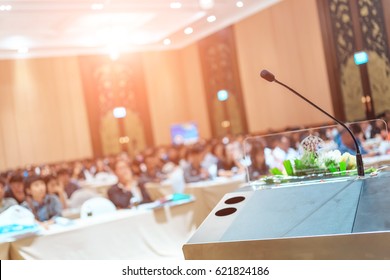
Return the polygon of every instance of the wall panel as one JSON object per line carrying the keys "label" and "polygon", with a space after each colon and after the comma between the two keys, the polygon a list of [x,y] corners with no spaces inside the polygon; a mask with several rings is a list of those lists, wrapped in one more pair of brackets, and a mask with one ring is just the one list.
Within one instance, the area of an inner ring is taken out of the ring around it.
{"label": "wall panel", "polygon": [[69,160],[92,156],[85,106],[82,96],[82,92],[77,58],[66,57],[68,58],[53,58],[4,61],[0,61],[0,68],[4,74],[0,78],[1,133],[0,137],[4,152],[0,165],[9,168],[39,163]]}
{"label": "wall panel", "polygon": [[206,98],[205,89],[203,85],[203,80],[198,48],[196,44],[193,44],[180,50],[182,71],[184,76],[185,84],[185,89],[183,93],[186,97],[186,104],[188,119],[197,122],[200,136],[207,139],[211,138],[211,128],[209,120],[209,115],[206,104]]}
{"label": "wall panel", "polygon": [[190,121],[187,109],[186,89],[180,57],[178,51],[168,51],[166,52],[151,52],[143,53],[143,61],[144,65],[148,98],[150,101],[150,112],[154,137],[155,141],[155,145],[167,144],[171,143],[170,128],[171,124],[180,123]]}
{"label": "wall panel", "polygon": [[277,78],[295,89],[329,112],[333,113],[327,76],[324,53],[318,19],[317,8],[315,1],[290,0],[284,1],[258,13],[234,25],[240,73],[241,77],[247,117],[250,132],[263,131],[270,129],[282,129],[288,126],[308,125],[314,123],[329,122],[328,118],[276,84],[267,82],[260,78],[259,74],[262,69],[267,69],[275,74]]}

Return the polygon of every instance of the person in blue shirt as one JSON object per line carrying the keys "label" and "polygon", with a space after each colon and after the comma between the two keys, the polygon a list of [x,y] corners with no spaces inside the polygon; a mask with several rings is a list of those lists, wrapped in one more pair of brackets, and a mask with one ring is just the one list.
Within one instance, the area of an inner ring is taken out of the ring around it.
{"label": "person in blue shirt", "polygon": [[62,208],[61,202],[57,196],[52,194],[48,194],[46,185],[44,180],[39,176],[34,175],[27,178],[25,182],[25,190],[27,195],[26,200],[22,205],[31,211],[34,215],[37,221],[44,222],[43,226],[50,224],[54,222],[54,218],[61,216]]}
{"label": "person in blue shirt", "polygon": [[[350,153],[351,155],[355,155],[356,153],[356,149],[355,144],[353,139],[346,129],[344,129],[335,137],[334,141],[338,144],[338,149],[341,153],[342,154],[346,152]],[[356,139],[360,149],[362,155],[368,154],[368,153],[363,147],[358,135],[355,134]],[[355,132],[355,129],[351,131]]]}

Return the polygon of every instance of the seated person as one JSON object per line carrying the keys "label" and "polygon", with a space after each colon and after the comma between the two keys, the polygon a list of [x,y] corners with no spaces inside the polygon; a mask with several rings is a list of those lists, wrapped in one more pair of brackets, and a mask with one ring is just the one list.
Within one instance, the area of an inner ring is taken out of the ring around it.
{"label": "seated person", "polygon": [[16,205],[18,204],[16,200],[12,198],[4,198],[5,191],[6,187],[6,183],[4,179],[0,178],[0,214],[11,206]]}
{"label": "seated person", "polygon": [[144,169],[141,173],[138,181],[140,185],[144,186],[145,183],[149,182],[153,182],[158,183],[167,178],[167,177],[162,171],[160,167],[160,159],[153,154],[151,154],[144,157]]}
{"label": "seated person", "polygon": [[184,179],[186,183],[196,182],[211,179],[211,177],[208,171],[202,167],[203,154],[202,150],[196,147],[194,147],[188,151],[187,158],[187,164],[183,169],[183,173]]}
{"label": "seated person", "polygon": [[231,177],[237,174],[245,172],[245,168],[244,167],[239,161],[234,152],[234,148],[233,150],[231,145],[226,145],[224,151],[224,158],[220,159],[219,157],[217,164],[217,175],[220,177]]}
{"label": "seated person", "polygon": [[167,153],[167,162],[173,163],[176,166],[178,166],[180,162],[180,158],[179,149],[176,147],[174,146],[172,146],[168,148]]}
{"label": "seated person", "polygon": [[107,193],[110,200],[114,203],[117,208],[131,208],[132,206],[137,204],[151,202],[151,198],[144,187],[138,184],[138,183],[134,178],[130,167],[126,161],[120,159],[115,162],[113,166],[113,170],[115,174],[118,178],[118,183],[113,186],[109,189]]}
{"label": "seated person", "polygon": [[10,198],[12,198],[16,200],[18,204],[22,204],[25,200],[26,198],[24,186],[24,178],[21,174],[17,173],[16,173],[11,176],[11,177],[9,181],[9,186],[6,191],[5,193],[5,197]]}
{"label": "seated person", "polygon": [[[72,172],[70,172],[71,174],[71,178],[75,181],[83,181],[87,179],[87,177],[86,173],[88,172],[81,161],[76,161],[73,166]],[[89,178],[91,176],[90,174]]]}
{"label": "seated person", "polygon": [[216,165],[218,161],[218,157],[213,153],[218,153],[218,148],[221,152],[221,149],[224,149],[224,145],[221,143],[219,143],[217,142],[212,145],[211,141],[210,143],[206,143],[205,146],[203,154],[204,154],[202,164],[203,167],[208,170],[213,166],[217,166]]}
{"label": "seated person", "polygon": [[74,191],[75,191],[81,188],[80,187],[75,180],[71,180],[71,176],[70,171],[66,168],[61,168],[57,173],[57,177],[61,185],[62,184],[63,186],[68,198],[70,198]]}
{"label": "seated person", "polygon": [[266,163],[265,154],[264,149],[265,151],[265,147],[262,143],[258,142],[254,144],[253,145],[250,152],[251,165],[248,168],[249,176],[251,181],[256,180],[263,176],[268,174],[269,172],[269,168]]}
{"label": "seated person", "polygon": [[44,176],[45,183],[47,187],[47,193],[49,194],[56,195],[59,199],[61,203],[62,207],[62,209],[66,209],[67,207],[67,195],[64,189],[64,187],[60,182],[56,176],[50,175],[45,177]]}
{"label": "seated person", "polygon": [[109,166],[104,159],[100,159],[100,158],[96,160],[96,168],[95,177],[96,175],[96,174],[103,173],[112,174],[112,172]]}
{"label": "seated person", "polygon": [[52,194],[47,193],[46,185],[42,177],[38,176],[30,176],[25,180],[26,201],[22,205],[30,210],[34,215],[37,221],[42,222],[44,226],[50,224],[54,222],[54,218],[61,216],[62,208],[61,202],[57,196]]}
{"label": "seated person", "polygon": [[283,170],[283,164],[284,160],[293,160],[297,158],[298,157],[298,153],[295,149],[291,147],[291,141],[289,137],[283,135],[279,138],[276,138],[275,145],[276,145],[272,151],[272,155],[274,159],[274,166],[272,167],[276,167],[282,170]]}
{"label": "seated person", "polygon": [[[338,149],[341,153],[342,154],[346,152],[350,153],[351,155],[355,155],[356,153],[356,147],[353,139],[349,133],[346,129],[344,129],[335,137],[335,141],[338,145]],[[358,136],[355,133],[357,142],[360,148],[361,154],[364,155],[368,155],[368,152],[364,149]]]}

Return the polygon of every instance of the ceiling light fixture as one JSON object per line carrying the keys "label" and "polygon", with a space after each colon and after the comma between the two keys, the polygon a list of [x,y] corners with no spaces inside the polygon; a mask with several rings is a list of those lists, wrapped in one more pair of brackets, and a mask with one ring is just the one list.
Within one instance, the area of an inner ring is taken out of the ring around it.
{"label": "ceiling light fixture", "polygon": [[12,7],[11,5],[0,5],[0,11],[9,11],[13,8]]}
{"label": "ceiling light fixture", "polygon": [[23,54],[25,54],[29,52],[29,49],[26,47],[21,47],[17,49],[18,53]]}
{"label": "ceiling light fixture", "polygon": [[193,28],[189,27],[187,27],[186,29],[185,27],[184,33],[188,35],[192,33],[193,33]]}
{"label": "ceiling light fixture", "polygon": [[104,8],[104,4],[100,3],[95,3],[91,5],[91,9],[94,10],[102,10]]}
{"label": "ceiling light fixture", "polygon": [[240,8],[244,6],[244,3],[241,1],[237,1],[236,4],[237,7]]}
{"label": "ceiling light fixture", "polygon": [[207,9],[212,9],[214,6],[215,5],[214,0],[199,0],[199,5],[202,9],[209,10]]}
{"label": "ceiling light fixture", "polygon": [[124,107],[115,107],[113,110],[113,116],[116,118],[122,118],[126,117],[127,113],[126,108]]}
{"label": "ceiling light fixture", "polygon": [[168,38],[167,38],[163,40],[163,44],[166,45],[170,45],[171,44],[171,40]]}
{"label": "ceiling light fixture", "polygon": [[112,61],[114,61],[118,60],[119,56],[120,56],[120,52],[117,46],[114,45],[110,45],[106,48],[108,49],[108,53]]}
{"label": "ceiling light fixture", "polygon": [[170,4],[170,8],[175,9],[180,9],[182,6],[183,5],[179,2],[171,2]]}
{"label": "ceiling light fixture", "polygon": [[216,16],[212,15],[211,15],[207,17],[207,22],[211,23],[215,21],[216,21]]}

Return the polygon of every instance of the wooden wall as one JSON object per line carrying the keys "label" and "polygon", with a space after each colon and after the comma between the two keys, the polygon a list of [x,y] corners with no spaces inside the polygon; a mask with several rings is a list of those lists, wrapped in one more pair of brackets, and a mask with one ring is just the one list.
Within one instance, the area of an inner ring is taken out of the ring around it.
{"label": "wooden wall", "polygon": [[[83,86],[89,119],[93,150],[95,157],[100,156],[115,155],[122,151],[128,152],[131,156],[143,150],[148,146],[153,145],[153,135],[151,129],[149,106],[145,83],[145,79],[141,54],[137,53],[122,55],[120,59],[113,61],[108,57],[99,55],[91,56],[84,56],[79,59],[80,63]],[[126,116],[118,119],[114,117],[113,110],[117,107],[123,107],[126,111]]]}
{"label": "wooden wall", "polygon": [[330,122],[327,117],[277,84],[268,82],[260,78],[259,74],[262,69],[267,69],[275,74],[276,78],[290,86],[332,114],[333,113],[327,76],[324,52],[323,48],[316,3],[315,1],[288,0],[284,1],[234,25],[238,55],[238,59],[248,124],[250,132],[263,131],[271,128],[282,129],[287,126],[308,125],[315,123]]}
{"label": "wooden wall", "polygon": [[[246,116],[243,101],[235,42],[234,32],[232,27],[228,27],[218,32],[199,41],[198,45],[200,56],[206,99],[209,115],[209,122],[211,126],[213,137],[222,137],[228,134],[236,135],[237,134],[245,134],[248,132],[247,127]],[[221,90],[227,93],[227,100],[220,100],[218,94]]]}
{"label": "wooden wall", "polygon": [[77,57],[68,57],[66,58],[53,58],[22,60],[8,60],[0,61],[0,170],[27,164],[47,162],[54,162],[62,160],[70,160],[92,156],[92,151],[87,118]]}
{"label": "wooden wall", "polygon": [[[330,83],[332,90],[332,97],[336,115],[340,118],[347,121],[353,121],[365,119],[370,119],[390,108],[390,101],[388,97],[390,93],[390,57],[388,37],[388,28],[390,8],[388,1],[376,0],[317,0],[321,17],[321,26],[324,37]],[[368,55],[368,64],[355,65],[354,53],[364,50]]]}

